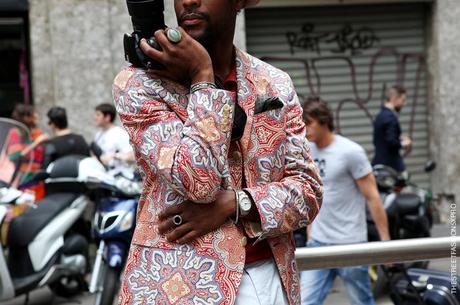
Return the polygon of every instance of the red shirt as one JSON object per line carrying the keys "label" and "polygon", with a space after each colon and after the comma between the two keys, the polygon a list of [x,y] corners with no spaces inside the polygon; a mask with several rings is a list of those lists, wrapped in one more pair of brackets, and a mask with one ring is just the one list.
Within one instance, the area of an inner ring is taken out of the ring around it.
{"label": "red shirt", "polygon": [[[263,240],[254,245],[256,239],[252,239],[247,237],[247,243],[245,247],[246,253],[245,265],[258,261],[268,259],[272,257],[272,252],[270,247],[267,241]],[[237,83],[236,64],[234,63],[229,73],[225,79],[222,85],[224,89],[232,92],[237,93]],[[239,166],[230,166],[230,171],[233,171],[236,176],[242,175],[243,173],[242,162]],[[230,156],[239,150],[241,146],[238,144],[230,146]],[[244,175],[241,183],[241,187],[245,187]]]}

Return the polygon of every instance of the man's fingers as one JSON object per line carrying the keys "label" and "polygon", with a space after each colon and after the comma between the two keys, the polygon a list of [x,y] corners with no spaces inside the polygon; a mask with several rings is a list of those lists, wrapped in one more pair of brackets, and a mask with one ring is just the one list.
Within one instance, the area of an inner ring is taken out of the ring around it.
{"label": "man's fingers", "polygon": [[164,30],[157,30],[154,34],[154,36],[156,40],[160,45],[164,51],[170,51],[172,44],[168,39],[166,35],[166,31]]}
{"label": "man's fingers", "polygon": [[167,218],[159,223],[158,226],[158,233],[162,235],[163,235],[167,233],[177,227],[173,222],[173,219],[171,218]]}
{"label": "man's fingers", "polygon": [[171,206],[166,208],[158,214],[158,219],[161,221],[165,220],[174,216],[182,213],[184,208],[183,205],[185,204],[183,203],[180,204]]}
{"label": "man's fingers", "polygon": [[181,33],[182,40],[181,38],[182,41],[188,39],[189,37],[188,33],[185,30],[179,26],[175,28]]}
{"label": "man's fingers", "polygon": [[174,242],[181,238],[182,238],[191,231],[194,229],[187,223],[176,227],[170,232],[166,234],[166,239],[170,242]]}
{"label": "man's fingers", "polygon": [[184,244],[193,242],[195,240],[200,236],[202,235],[197,232],[198,231],[192,230],[188,232],[188,233],[184,235],[180,238],[178,238],[176,242],[180,244]]}
{"label": "man's fingers", "polygon": [[164,53],[153,48],[149,45],[145,39],[142,39],[140,43],[140,47],[143,53],[149,57],[153,59],[161,62],[162,60],[163,54]]}

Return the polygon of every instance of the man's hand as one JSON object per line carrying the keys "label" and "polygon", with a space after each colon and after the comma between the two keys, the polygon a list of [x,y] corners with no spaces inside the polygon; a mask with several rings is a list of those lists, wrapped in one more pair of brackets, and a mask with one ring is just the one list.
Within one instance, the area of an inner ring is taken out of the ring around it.
{"label": "man's hand", "polygon": [[34,142],[35,143],[37,144],[35,145],[38,145],[50,139],[50,138],[45,132],[43,135],[42,133],[39,137],[38,136]]}
{"label": "man's hand", "polygon": [[[158,221],[157,225],[158,231],[161,235],[166,235],[166,239],[170,242],[176,242],[180,244],[190,243],[197,238],[217,229],[227,222],[229,217],[234,216],[236,209],[235,192],[230,190],[228,191],[221,191],[214,202],[207,204],[198,204],[190,201],[186,201],[178,205],[167,208],[158,215]],[[173,217],[179,214],[182,218],[182,225],[176,226],[173,222]]]}
{"label": "man's hand", "polygon": [[165,77],[178,81],[182,81],[186,80],[192,83],[203,82],[214,82],[214,76],[211,57],[205,48],[197,41],[185,32],[182,28],[178,27],[177,30],[180,31],[182,38],[178,43],[173,43],[167,39],[166,30],[159,30],[154,33],[155,38],[162,48],[161,52],[149,46],[145,39],[141,40],[140,47],[143,53],[167,67],[165,71],[155,71],[158,76]]}
{"label": "man's hand", "polygon": [[21,156],[25,156],[38,146],[47,141],[48,139],[49,141],[49,136],[45,133],[36,138],[33,143],[29,145],[21,152]]}
{"label": "man's hand", "polygon": [[404,151],[404,156],[408,155],[411,152],[412,148],[412,140],[406,135],[402,135],[401,138],[401,146],[403,147]]}

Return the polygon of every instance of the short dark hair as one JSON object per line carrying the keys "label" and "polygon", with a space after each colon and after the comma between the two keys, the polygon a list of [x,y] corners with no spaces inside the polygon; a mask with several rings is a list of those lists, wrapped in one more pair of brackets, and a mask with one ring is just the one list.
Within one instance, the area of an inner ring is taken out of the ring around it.
{"label": "short dark hair", "polygon": [[327,103],[323,101],[320,97],[316,96],[312,96],[307,98],[304,104],[303,109],[303,117],[304,121],[308,121],[309,117],[314,119],[318,121],[322,125],[326,125],[330,131],[334,131],[335,128],[334,125],[333,115],[331,110]]}
{"label": "short dark hair", "polygon": [[100,111],[105,116],[109,115],[112,123],[115,121],[116,115],[116,109],[113,104],[105,103],[101,103],[103,104],[99,104],[95,109],[96,111]]}
{"label": "short dark hair", "polygon": [[16,105],[12,113],[12,118],[22,123],[27,125],[26,122],[26,118],[34,115],[34,108],[32,105],[28,104],[16,104]]}
{"label": "short dark hair", "polygon": [[389,101],[394,96],[400,97],[401,95],[406,94],[406,90],[403,86],[399,85],[394,85],[388,89],[386,93],[386,100]]}
{"label": "short dark hair", "polygon": [[60,129],[64,129],[68,127],[68,122],[65,108],[57,106],[50,108],[48,112],[47,111],[47,116],[49,120],[49,123],[53,123],[56,127]]}

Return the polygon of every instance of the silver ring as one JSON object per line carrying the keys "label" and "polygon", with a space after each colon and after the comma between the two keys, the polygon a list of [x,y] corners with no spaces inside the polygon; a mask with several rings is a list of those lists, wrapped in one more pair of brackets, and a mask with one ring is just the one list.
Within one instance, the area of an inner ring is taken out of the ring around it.
{"label": "silver ring", "polygon": [[182,37],[180,31],[174,28],[168,28],[166,32],[166,35],[169,41],[176,44],[180,42]]}
{"label": "silver ring", "polygon": [[175,215],[173,218],[173,222],[176,226],[180,226],[182,224],[183,220],[181,216],[179,215]]}

